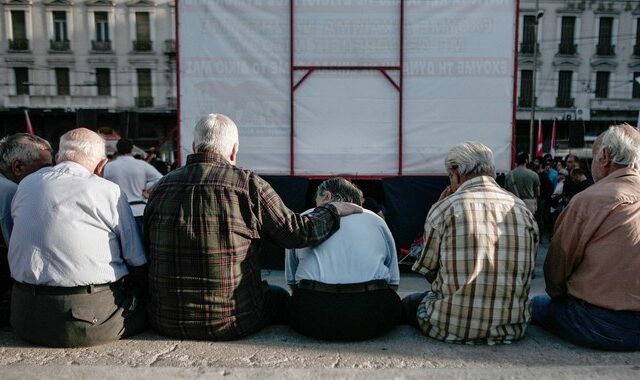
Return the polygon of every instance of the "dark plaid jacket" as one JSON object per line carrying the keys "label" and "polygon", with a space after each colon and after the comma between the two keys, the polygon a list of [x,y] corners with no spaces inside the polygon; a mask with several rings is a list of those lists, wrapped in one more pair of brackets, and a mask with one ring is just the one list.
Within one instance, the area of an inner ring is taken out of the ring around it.
{"label": "dark plaid jacket", "polygon": [[323,241],[339,228],[339,218],[333,206],[321,207],[311,214],[302,216],[289,210],[269,184],[254,173],[234,166],[218,155],[198,153],[188,156],[187,165],[163,177],[152,192],[144,214],[145,243],[149,257],[149,317],[152,324],[161,333],[176,337],[217,340],[238,338],[259,330],[263,326],[264,294],[259,264],[260,242],[262,238],[268,238],[286,248],[300,247]]}

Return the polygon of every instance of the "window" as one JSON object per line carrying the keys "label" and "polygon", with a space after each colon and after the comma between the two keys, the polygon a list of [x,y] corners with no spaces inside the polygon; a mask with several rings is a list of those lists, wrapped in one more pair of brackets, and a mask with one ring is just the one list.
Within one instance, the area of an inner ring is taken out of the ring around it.
{"label": "window", "polygon": [[598,71],[596,74],[596,81],[595,98],[607,98],[608,96],[610,72],[606,71]]}
{"label": "window", "polygon": [[532,107],[533,74],[533,70],[522,70],[520,80],[520,96],[519,105],[522,107]]}
{"label": "window", "polygon": [[54,41],[59,42],[68,41],[67,28],[67,19],[65,11],[52,11],[53,18],[54,36]]}
{"label": "window", "polygon": [[612,45],[613,21],[615,20],[611,17],[601,17],[599,20],[599,33],[597,49],[597,54],[602,55],[609,56],[614,54],[614,45]]}
{"label": "window", "polygon": [[523,19],[523,37],[521,45],[521,53],[526,54],[533,54],[536,46],[535,35],[535,16],[526,15]]}
{"label": "window", "polygon": [[70,95],[69,68],[55,68],[55,75],[57,94],[59,96],[65,96]]}
{"label": "window", "polygon": [[96,76],[97,92],[99,96],[111,96],[111,92],[110,69],[106,68],[96,68]]}
{"label": "window", "polygon": [[29,95],[29,73],[28,68],[16,67],[14,71],[16,90],[16,95]]}
{"label": "window", "polygon": [[563,16],[561,24],[561,35],[559,49],[559,54],[564,54],[571,55],[576,54],[576,46],[574,43],[574,39],[576,18],[572,16]]}
{"label": "window", "polygon": [[110,41],[109,34],[109,29],[108,16],[107,12],[94,12],[95,23],[96,37],[96,41],[102,42]]}
{"label": "window", "polygon": [[640,72],[634,72],[633,74],[634,78],[633,81],[632,94],[632,98],[640,98]]}
{"label": "window", "polygon": [[573,107],[573,100],[571,97],[572,77],[573,71],[559,71],[559,77],[558,96],[556,102],[557,107]]}
{"label": "window", "polygon": [[136,102],[138,107],[149,107],[153,106],[152,88],[151,77],[151,69],[137,69],[138,95]]}
{"label": "window", "polygon": [[152,50],[151,45],[150,13],[148,12],[135,12],[136,34],[136,41],[134,41],[134,51],[148,51]]}
{"label": "window", "polygon": [[11,11],[12,34],[12,38],[9,42],[9,48],[12,50],[27,50],[29,49],[27,37],[25,11]]}

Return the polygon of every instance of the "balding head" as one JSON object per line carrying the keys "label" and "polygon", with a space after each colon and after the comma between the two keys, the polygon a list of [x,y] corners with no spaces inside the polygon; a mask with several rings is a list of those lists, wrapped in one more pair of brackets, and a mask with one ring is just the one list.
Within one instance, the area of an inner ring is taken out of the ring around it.
{"label": "balding head", "polygon": [[600,180],[619,168],[630,167],[640,171],[640,132],[630,125],[625,123],[625,124],[611,126],[596,139],[592,148],[593,159],[592,164],[592,175],[596,181]]}
{"label": "balding head", "polygon": [[86,128],[78,128],[70,131],[61,136],[60,141],[60,145],[58,153],[56,157],[58,162],[67,161],[75,162],[84,166],[93,173],[102,161],[106,162],[106,149],[104,139],[98,134]]}

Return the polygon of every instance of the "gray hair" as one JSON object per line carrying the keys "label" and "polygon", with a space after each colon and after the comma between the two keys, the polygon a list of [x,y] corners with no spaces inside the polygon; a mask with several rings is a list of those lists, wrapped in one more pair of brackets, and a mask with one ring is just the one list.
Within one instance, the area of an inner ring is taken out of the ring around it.
{"label": "gray hair", "polygon": [[496,177],[494,160],[492,151],[488,147],[481,143],[477,142],[464,142],[453,147],[447,154],[445,158],[445,166],[447,169],[457,169],[460,176],[465,177],[479,175],[485,175],[494,178]]}
{"label": "gray hair", "polygon": [[13,160],[18,160],[26,164],[32,163],[40,159],[40,151],[45,150],[51,152],[53,151],[48,141],[40,137],[24,133],[19,133],[7,136],[0,140],[0,171],[3,173],[10,173]]}
{"label": "gray hair", "polygon": [[601,135],[601,141],[594,159],[601,159],[603,151],[606,149],[610,156],[612,163],[621,166],[630,167],[640,171],[640,138],[637,136],[632,136],[630,132],[636,130],[627,123],[611,126]]}
{"label": "gray hair", "polygon": [[321,197],[328,190],[332,195],[332,201],[338,201],[349,202],[361,205],[363,200],[363,193],[356,185],[341,177],[335,177],[324,181],[319,185],[316,192],[316,196]]}
{"label": "gray hair", "polygon": [[59,150],[57,156],[58,161],[70,161],[95,165],[102,160],[106,158],[106,149],[104,139],[98,134],[86,128],[78,128],[67,132],[61,136],[60,141]]}
{"label": "gray hair", "polygon": [[209,114],[198,121],[195,128],[194,135],[193,147],[196,152],[209,153],[216,153],[228,157],[231,155],[234,144],[237,144],[239,140],[238,135],[238,130],[236,124],[227,116],[220,114]]}

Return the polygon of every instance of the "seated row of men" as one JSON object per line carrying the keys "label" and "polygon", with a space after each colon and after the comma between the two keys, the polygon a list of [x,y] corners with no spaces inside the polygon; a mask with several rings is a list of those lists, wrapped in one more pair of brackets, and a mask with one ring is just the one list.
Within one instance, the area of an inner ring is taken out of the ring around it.
{"label": "seated row of men", "polygon": [[[103,343],[141,332],[148,322],[158,333],[179,338],[221,340],[239,339],[272,324],[288,324],[303,334],[323,339],[356,340],[379,336],[403,321],[416,326],[427,336],[454,343],[507,343],[521,339],[531,319],[564,338],[581,345],[606,349],[640,349],[640,216],[640,133],[628,125],[611,127],[594,142],[592,171],[597,183],[574,198],[560,216],[544,268],[548,296],[528,297],[539,237],[536,221],[524,203],[496,183],[492,151],[482,143],[468,142],[453,146],[444,159],[451,182],[425,218],[425,247],[414,268],[431,282],[431,290],[400,299],[395,291],[400,280],[394,241],[383,219],[361,208],[362,193],[348,181],[338,177],[323,182],[317,190],[316,207],[300,215],[289,210],[269,184],[252,172],[235,166],[239,146],[237,126],[227,116],[212,114],[200,119],[194,130],[193,150],[185,165],[159,180],[151,193],[144,214],[144,244],[121,188],[99,176],[106,162],[103,139],[88,129],[75,129],[62,136],[55,166],[41,169],[26,177],[12,169],[25,166],[26,158],[12,161],[7,137],[0,144],[0,169],[7,179],[19,183],[11,205],[12,232],[4,237],[9,240],[8,259],[14,285],[11,300],[11,323],[16,334],[30,342],[50,346],[79,346]],[[261,280],[259,257],[262,238],[288,248],[285,274],[294,294]],[[51,149],[44,141],[23,135],[16,139],[24,152],[47,152],[51,164]]]}

